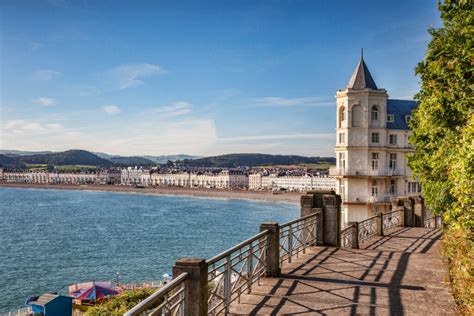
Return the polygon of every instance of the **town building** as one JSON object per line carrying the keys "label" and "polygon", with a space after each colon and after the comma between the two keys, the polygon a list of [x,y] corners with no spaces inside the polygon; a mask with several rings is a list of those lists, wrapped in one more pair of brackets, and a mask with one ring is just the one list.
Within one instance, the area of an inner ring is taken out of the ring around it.
{"label": "town building", "polygon": [[249,190],[277,190],[284,189],[290,191],[298,191],[303,192],[313,190],[336,190],[337,183],[336,178],[325,176],[314,176],[306,174],[302,175],[280,175],[275,173],[271,174],[256,173],[249,175]]}
{"label": "town building", "polygon": [[330,168],[330,175],[337,177],[337,192],[342,196],[342,221],[344,225],[352,221],[360,221],[379,213],[388,211],[393,197],[400,195],[418,195],[420,190],[418,183],[411,179],[412,173],[407,166],[406,155],[413,150],[408,141],[410,134],[408,125],[412,112],[416,107],[416,101],[390,99],[386,90],[378,88],[362,56],[353,74],[344,90],[338,91],[336,96],[337,130],[335,151],[337,160],[336,168]]}
{"label": "town building", "polygon": [[150,181],[151,185],[162,186],[176,186],[196,188],[207,188],[230,189],[246,189],[249,185],[249,179],[247,175],[241,171],[235,170],[224,170],[219,172],[189,172],[167,173],[152,173]]}

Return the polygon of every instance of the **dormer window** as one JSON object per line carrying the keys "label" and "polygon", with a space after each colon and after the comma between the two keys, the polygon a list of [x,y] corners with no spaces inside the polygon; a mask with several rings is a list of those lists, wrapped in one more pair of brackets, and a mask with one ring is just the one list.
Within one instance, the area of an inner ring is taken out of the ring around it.
{"label": "dormer window", "polygon": [[409,123],[411,119],[411,115],[406,115],[405,118],[406,123],[409,124]]}
{"label": "dormer window", "polygon": [[374,105],[373,107],[372,105],[371,114],[371,120],[374,121],[378,121],[379,113],[378,107]]}
{"label": "dormer window", "polygon": [[394,114],[387,114],[387,122],[393,123],[394,121]]}

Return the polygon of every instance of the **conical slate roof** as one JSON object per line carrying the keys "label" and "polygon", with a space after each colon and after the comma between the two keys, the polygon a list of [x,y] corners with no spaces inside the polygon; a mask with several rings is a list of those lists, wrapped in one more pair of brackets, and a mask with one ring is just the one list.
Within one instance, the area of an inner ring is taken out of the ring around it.
{"label": "conical slate roof", "polygon": [[378,90],[377,86],[374,81],[367,66],[364,61],[362,53],[361,57],[359,62],[350,79],[346,89],[352,89],[359,90],[367,88],[373,89],[374,90]]}

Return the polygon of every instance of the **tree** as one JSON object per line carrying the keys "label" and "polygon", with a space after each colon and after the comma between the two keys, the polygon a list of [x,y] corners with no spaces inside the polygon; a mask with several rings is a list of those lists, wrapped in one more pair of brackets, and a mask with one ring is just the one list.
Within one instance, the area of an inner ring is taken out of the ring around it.
{"label": "tree", "polygon": [[471,0],[447,0],[438,3],[443,23],[443,28],[428,30],[432,37],[424,60],[417,65],[416,73],[421,79],[421,90],[415,97],[419,102],[419,107],[415,112],[410,123],[413,133],[410,140],[414,145],[415,153],[409,157],[409,166],[420,179],[426,204],[438,214],[442,214],[447,224],[454,227],[462,227],[469,230],[473,228],[474,182],[474,132],[473,81],[474,59],[473,43],[474,39],[474,13]]}

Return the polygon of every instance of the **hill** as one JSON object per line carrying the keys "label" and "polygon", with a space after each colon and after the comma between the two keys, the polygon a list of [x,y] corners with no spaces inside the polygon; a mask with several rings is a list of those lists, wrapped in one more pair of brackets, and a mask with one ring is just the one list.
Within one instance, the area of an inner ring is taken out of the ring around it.
{"label": "hill", "polygon": [[168,155],[154,156],[146,155],[142,156],[142,157],[150,160],[158,164],[163,164],[169,162],[167,161],[186,160],[192,160],[200,158],[202,158],[202,156],[196,156],[181,154],[177,154],[179,155]]}
{"label": "hill", "polygon": [[112,156],[107,159],[117,165],[128,166],[147,166],[156,165],[156,163],[149,159],[148,159],[141,157],[136,156],[130,157],[116,156]]}
{"label": "hill", "polygon": [[32,164],[40,164],[63,165],[77,165],[100,166],[107,166],[113,163],[100,157],[92,153],[84,150],[69,150],[63,152],[43,154],[28,155],[24,156],[19,156],[15,158],[15,160],[23,163]]}
{"label": "hill", "polygon": [[11,165],[16,163],[15,159],[5,155],[1,154],[0,155],[0,165]]}
{"label": "hill", "polygon": [[284,165],[311,164],[325,163],[334,164],[336,159],[332,157],[308,157],[293,155],[273,155],[263,154],[247,153],[245,154],[230,154],[203,158],[190,160],[188,159],[177,161],[177,164],[190,167],[205,167],[228,168],[234,168],[242,166],[255,167],[255,166]]}

